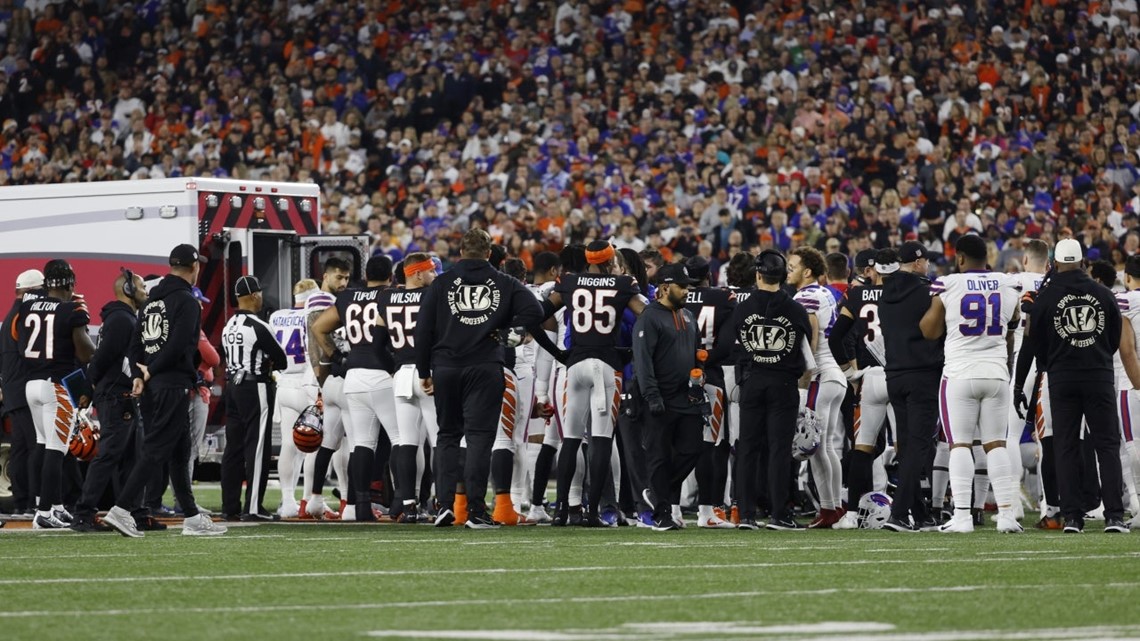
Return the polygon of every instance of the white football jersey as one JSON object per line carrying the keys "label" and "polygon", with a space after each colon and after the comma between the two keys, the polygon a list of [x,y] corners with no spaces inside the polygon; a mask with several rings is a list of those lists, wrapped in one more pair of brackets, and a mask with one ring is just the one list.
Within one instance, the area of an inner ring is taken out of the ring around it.
{"label": "white football jersey", "polygon": [[[515,375],[521,378],[526,378],[533,374],[538,351],[540,348],[536,341],[532,340],[515,348]],[[526,284],[527,289],[533,293],[539,302],[545,299],[556,283],[552,281],[541,285]]]}
{"label": "white football jersey", "polygon": [[802,305],[809,314],[816,316],[819,330],[818,342],[814,354],[817,366],[816,373],[820,375],[822,380],[845,380],[841,369],[831,353],[827,339],[838,315],[838,304],[830,290],[815,283],[795,292],[794,299]]}
{"label": "white football jersey", "polygon": [[1013,281],[1004,274],[986,271],[978,271],[948,275],[935,280],[931,286],[931,296],[939,295],[945,308],[946,337],[944,349],[945,361],[943,373],[947,379],[994,379],[1009,380],[1006,338],[1009,324],[1020,304],[1020,296]]}
{"label": "white football jersey", "polygon": [[[1006,277],[1013,281],[1015,289],[1017,289],[1019,296],[1029,292],[1034,292],[1038,291],[1044,278],[1044,274],[1029,272],[1022,272],[1009,275]],[[1023,339],[1027,316],[1023,315],[1014,332],[1014,353],[1017,354],[1020,350]]]}
{"label": "white football jersey", "polygon": [[[1140,290],[1132,290],[1115,294],[1117,305],[1124,320],[1130,323],[1135,334],[1140,337]],[[1118,389],[1125,390],[1132,389],[1132,385],[1125,371],[1119,350],[1114,355],[1114,364]]]}
{"label": "white football jersey", "polygon": [[[334,294],[322,291],[317,291],[306,299],[303,315],[306,319],[312,314],[316,312],[322,312],[326,309],[335,305],[336,297]],[[315,371],[311,368],[316,365],[311,363],[311,366],[306,368],[306,383],[316,385],[316,379]],[[308,339],[306,330],[306,341]]]}
{"label": "white football jersey", "polygon": [[306,314],[303,308],[297,309],[284,309],[274,312],[269,319],[269,324],[277,341],[285,351],[288,361],[288,366],[280,373],[284,375],[303,375],[306,369],[306,349],[307,341]]}

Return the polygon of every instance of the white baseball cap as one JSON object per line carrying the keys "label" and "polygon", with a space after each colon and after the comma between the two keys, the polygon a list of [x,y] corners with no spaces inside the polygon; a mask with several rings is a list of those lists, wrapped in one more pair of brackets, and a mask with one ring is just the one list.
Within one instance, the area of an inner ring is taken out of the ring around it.
{"label": "white baseball cap", "polygon": [[16,285],[16,289],[29,289],[42,287],[44,283],[44,277],[43,273],[35,269],[31,269],[23,272],[18,275]]}
{"label": "white baseball cap", "polygon": [[1083,257],[1083,253],[1080,244],[1074,239],[1064,239],[1058,242],[1055,248],[1054,257],[1055,262],[1068,264],[1075,263],[1079,263]]}

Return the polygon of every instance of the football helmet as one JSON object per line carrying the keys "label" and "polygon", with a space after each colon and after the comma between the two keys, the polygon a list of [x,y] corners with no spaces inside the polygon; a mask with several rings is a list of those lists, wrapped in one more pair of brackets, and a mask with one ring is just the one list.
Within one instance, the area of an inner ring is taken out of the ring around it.
{"label": "football helmet", "polygon": [[298,450],[304,453],[316,452],[319,448],[323,441],[323,410],[315,404],[307,407],[300,413],[293,427],[293,441]]}
{"label": "football helmet", "polygon": [[794,458],[799,461],[806,460],[817,451],[821,444],[822,432],[822,425],[815,411],[803,405],[799,410],[792,446],[792,453]]}
{"label": "football helmet", "polygon": [[99,434],[98,429],[94,426],[86,411],[79,411],[76,416],[76,420],[68,444],[68,452],[76,459],[87,462],[93,460],[97,453]]}
{"label": "football helmet", "polygon": [[882,529],[885,523],[890,519],[892,500],[889,496],[881,492],[869,492],[862,496],[858,505],[858,527],[862,529]]}

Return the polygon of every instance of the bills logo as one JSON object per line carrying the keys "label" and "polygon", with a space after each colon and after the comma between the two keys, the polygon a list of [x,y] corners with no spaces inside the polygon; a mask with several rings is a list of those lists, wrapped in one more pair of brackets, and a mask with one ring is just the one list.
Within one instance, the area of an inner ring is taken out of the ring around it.
{"label": "bills logo", "polygon": [[485,324],[499,308],[502,294],[492,278],[482,283],[474,283],[466,282],[461,278],[457,278],[452,281],[447,289],[447,296],[450,313],[460,322],[466,325],[475,326]]}

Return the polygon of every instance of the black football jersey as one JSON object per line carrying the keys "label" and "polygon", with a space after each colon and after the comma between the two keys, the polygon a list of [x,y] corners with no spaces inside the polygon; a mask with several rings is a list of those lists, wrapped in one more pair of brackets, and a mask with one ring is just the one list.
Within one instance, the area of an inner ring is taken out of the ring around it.
{"label": "black football jersey", "polygon": [[844,306],[854,318],[856,360],[859,368],[885,366],[885,345],[879,322],[878,302],[882,293],[882,285],[868,285],[854,286],[848,290]]}
{"label": "black football jersey", "polygon": [[621,362],[616,349],[620,335],[620,321],[629,301],[640,294],[635,278],[627,275],[613,275],[590,273],[564,275],[556,284],[554,290],[560,294],[567,313],[571,347],[567,365],[591,358],[601,359],[615,369],[621,369]]}
{"label": "black football jersey", "polygon": [[91,319],[84,304],[45,297],[37,300],[26,300],[21,304],[16,324],[19,352],[25,360],[27,371],[27,380],[51,380],[57,383],[77,368],[75,344],[72,335],[74,327],[87,327]]}
{"label": "black football jersey", "polygon": [[426,287],[413,290],[399,289],[389,289],[381,292],[379,306],[379,316],[385,323],[390,340],[391,347],[397,367],[415,362],[415,353],[414,334],[422,296],[426,291]]}
{"label": "black football jersey", "polygon": [[346,340],[350,348],[346,361],[346,367],[350,370],[354,368],[375,369],[393,372],[395,368],[390,354],[379,354],[373,346],[373,331],[381,329],[376,327],[376,321],[379,316],[379,301],[385,291],[385,287],[365,287],[367,288],[345,290],[338,295],[335,304],[344,329]]}
{"label": "black football jersey", "polygon": [[689,290],[684,306],[695,316],[698,328],[698,336],[700,347],[710,351],[714,346],[720,329],[731,315],[736,303],[736,295],[734,291],[710,287],[697,287]]}

